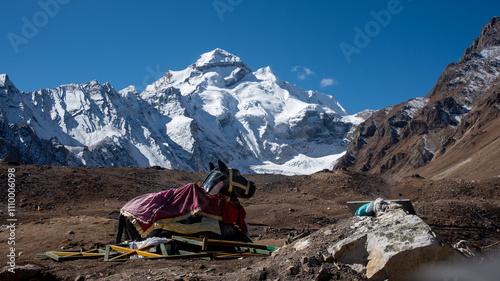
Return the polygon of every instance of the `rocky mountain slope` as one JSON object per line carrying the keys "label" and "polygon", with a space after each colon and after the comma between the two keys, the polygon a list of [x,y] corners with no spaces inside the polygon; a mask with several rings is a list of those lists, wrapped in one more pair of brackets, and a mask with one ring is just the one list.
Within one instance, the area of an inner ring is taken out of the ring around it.
{"label": "rocky mountain slope", "polygon": [[356,129],[355,136],[346,153],[337,163],[335,168],[348,167],[353,170],[396,177],[415,174],[436,179],[452,177],[457,177],[477,179],[500,176],[500,168],[497,163],[500,158],[500,67],[500,17],[495,17],[484,26],[481,34],[465,52],[464,56],[456,63],[452,63],[447,66],[434,87],[425,98],[416,98],[403,103],[385,108],[376,112]]}
{"label": "rocky mountain slope", "polygon": [[195,63],[180,71],[170,71],[139,94],[133,85],[117,92],[109,83],[101,84],[95,80],[81,85],[70,84],[28,93],[19,91],[5,73],[0,76],[0,159],[27,163],[94,167],[103,166],[160,166],[173,169],[204,171],[206,160],[222,159],[231,165],[241,167],[242,172],[261,172],[291,174],[305,174],[332,168],[332,163],[344,153],[352,137],[355,126],[366,118],[366,113],[352,117],[333,97],[317,92],[304,90],[278,79],[270,67],[265,67],[253,72],[240,58],[221,49],[202,54]]}

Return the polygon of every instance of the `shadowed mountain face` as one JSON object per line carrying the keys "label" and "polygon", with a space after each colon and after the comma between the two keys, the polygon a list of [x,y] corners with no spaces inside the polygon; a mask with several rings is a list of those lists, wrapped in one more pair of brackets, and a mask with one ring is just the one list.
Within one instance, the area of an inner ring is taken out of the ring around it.
{"label": "shadowed mountain face", "polygon": [[456,63],[452,63],[447,66],[435,85],[425,98],[416,98],[403,103],[385,108],[376,112],[356,129],[355,136],[346,153],[336,164],[335,169],[345,168],[393,177],[399,177],[418,173],[423,176],[437,179],[455,177],[481,179],[500,176],[500,168],[498,161],[500,154],[500,17],[495,17],[484,26],[481,34],[465,52],[464,56]]}

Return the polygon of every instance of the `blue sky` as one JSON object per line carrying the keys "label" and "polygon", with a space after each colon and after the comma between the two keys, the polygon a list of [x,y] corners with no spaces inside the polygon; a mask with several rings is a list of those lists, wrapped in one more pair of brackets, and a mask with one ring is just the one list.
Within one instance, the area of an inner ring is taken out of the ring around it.
{"label": "blue sky", "polygon": [[180,70],[195,62],[202,53],[218,48],[224,49],[240,57],[254,71],[262,67],[271,66],[279,78],[308,90],[315,90],[332,95],[352,114],[365,109],[380,109],[428,93],[447,64],[458,61],[464,51],[480,33],[482,27],[494,16],[500,16],[500,1],[415,1],[406,0],[358,1],[310,1],[226,0],[86,1],[72,0],[4,1],[0,3],[0,50],[3,55],[0,64],[0,73],[7,73],[21,91],[31,91],[71,83],[82,83],[96,79],[101,83],[108,82],[117,90],[133,85],[141,90],[169,70]]}

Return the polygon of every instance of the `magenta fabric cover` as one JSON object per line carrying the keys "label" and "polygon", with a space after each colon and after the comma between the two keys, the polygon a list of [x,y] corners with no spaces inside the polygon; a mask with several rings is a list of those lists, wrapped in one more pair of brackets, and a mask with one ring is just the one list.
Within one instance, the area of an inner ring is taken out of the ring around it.
{"label": "magenta fabric cover", "polygon": [[150,193],[139,196],[126,203],[121,210],[124,215],[135,221],[134,223],[139,224],[143,231],[147,232],[154,223],[160,220],[181,220],[195,214],[203,215],[221,220],[223,212],[218,198],[212,196],[208,196],[202,188],[197,184],[191,183],[183,186],[177,189],[172,189],[163,191],[156,193]]}

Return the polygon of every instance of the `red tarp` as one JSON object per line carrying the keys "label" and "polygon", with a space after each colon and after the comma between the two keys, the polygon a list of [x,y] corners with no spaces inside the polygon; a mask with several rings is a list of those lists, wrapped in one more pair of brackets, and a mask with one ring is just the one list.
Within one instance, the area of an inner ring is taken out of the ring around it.
{"label": "red tarp", "polygon": [[209,217],[227,223],[233,223],[237,225],[243,233],[248,232],[247,227],[244,221],[246,214],[244,208],[238,203],[230,202],[227,197],[219,197],[207,195],[203,189],[197,184],[191,183],[176,189],[172,189],[154,193],[145,194],[135,198],[128,202],[121,210],[123,214],[130,218],[132,222],[140,227],[144,233],[149,233],[154,223],[160,220],[173,221],[178,221],[189,217],[193,215],[199,215]]}

